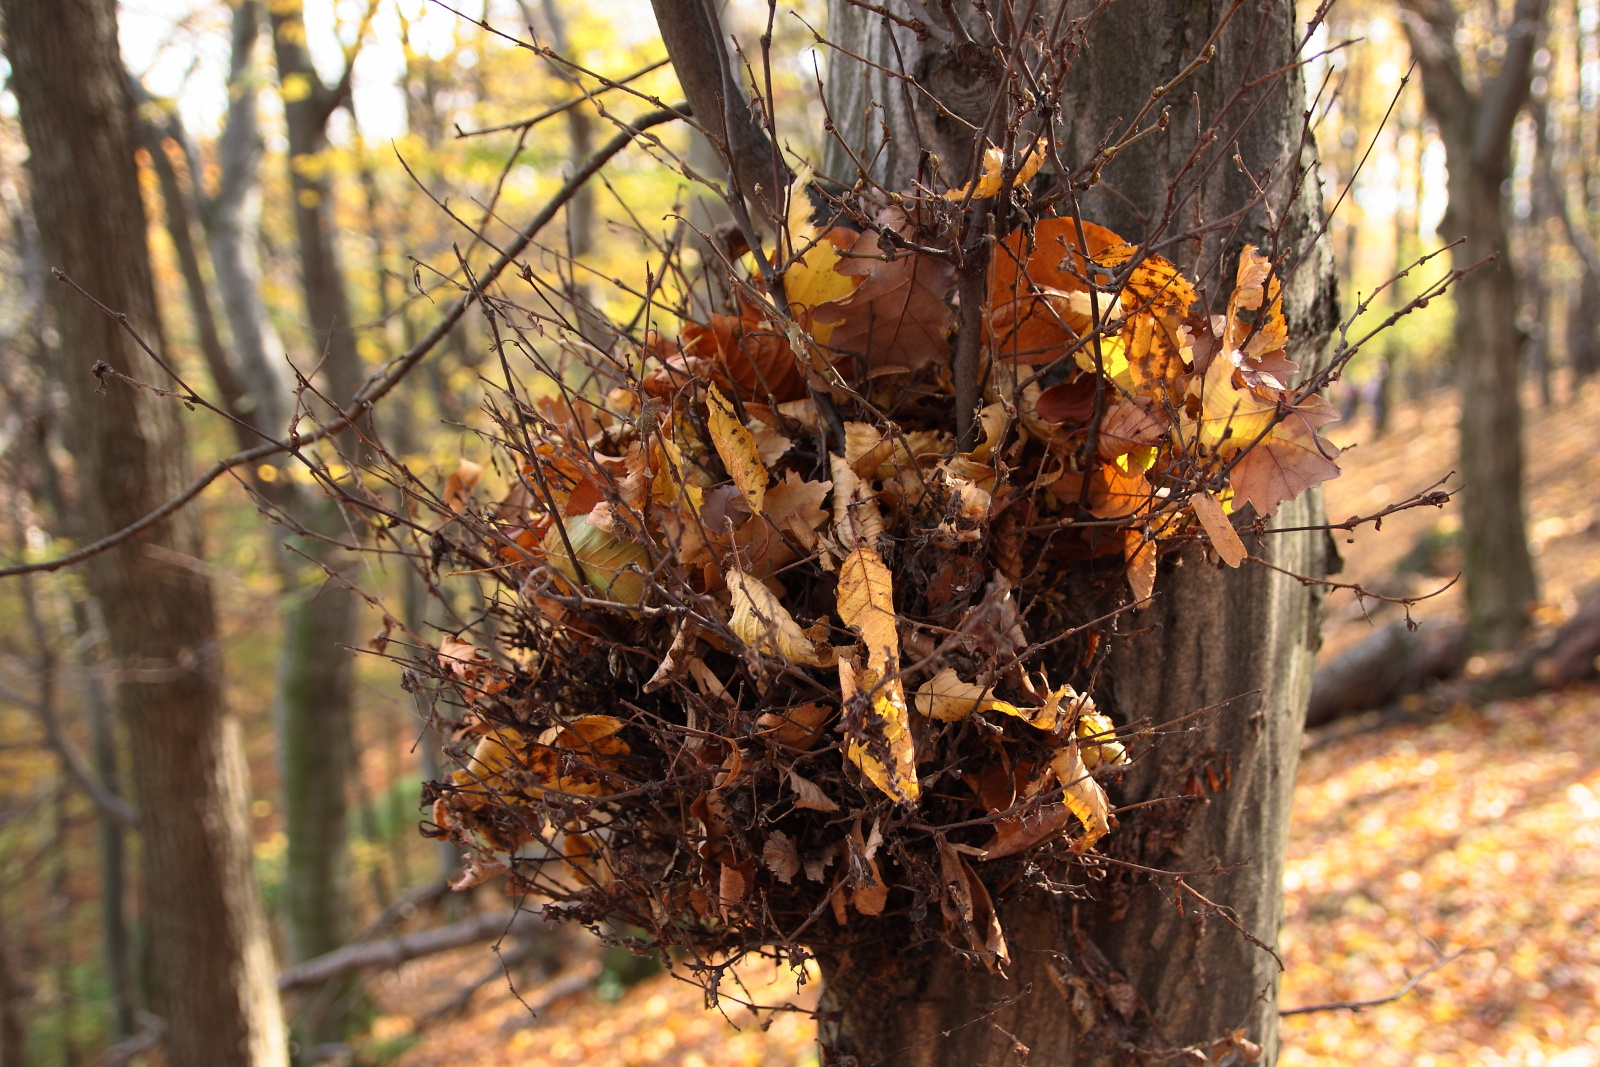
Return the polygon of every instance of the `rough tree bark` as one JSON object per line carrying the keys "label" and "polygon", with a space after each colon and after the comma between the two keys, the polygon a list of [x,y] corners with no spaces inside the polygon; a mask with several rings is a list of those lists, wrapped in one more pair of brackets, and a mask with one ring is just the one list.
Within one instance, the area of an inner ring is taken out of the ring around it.
{"label": "rough tree bark", "polygon": [[1516,322],[1516,293],[1509,252],[1502,185],[1510,175],[1511,137],[1516,118],[1528,98],[1534,52],[1545,0],[1517,0],[1498,71],[1484,71],[1478,91],[1469,89],[1456,44],[1457,13],[1449,0],[1403,0],[1403,18],[1413,55],[1420,68],[1426,106],[1438,125],[1448,167],[1448,208],[1438,231],[1445,240],[1466,239],[1452,251],[1454,264],[1461,269],[1492,255],[1499,258],[1466,277],[1455,289],[1455,344],[1461,408],[1459,437],[1465,586],[1474,643],[1500,649],[1515,644],[1528,622],[1527,608],[1536,599],[1536,584],[1526,540],[1522,479],[1521,345]]}
{"label": "rough tree bark", "polygon": [[[1004,912],[1016,968],[1008,980],[969,971],[946,954],[908,950],[892,961],[824,960],[824,1041],[862,1064],[959,1064],[1011,1062],[1013,1040],[1032,1049],[1031,1063],[1135,1063],[1081,1038],[1079,1009],[1112,1019],[1101,993],[1126,979],[1145,1006],[1134,1024],[1142,1048],[1204,1044],[1238,1028],[1276,1057],[1278,962],[1192,898],[1175,908],[1173,880],[1127,883],[1126,896],[1099,903],[1024,897]],[[1188,881],[1266,944],[1275,943],[1282,916],[1281,879],[1303,716],[1319,639],[1319,597],[1300,583],[1257,567],[1226,573],[1188,552],[1164,566],[1157,583],[1158,604],[1133,624],[1144,632],[1118,646],[1100,686],[1100,700],[1125,722],[1147,715],[1159,723],[1217,702],[1232,701],[1196,731],[1161,745],[1133,769],[1113,798],[1124,804],[1186,792],[1185,781],[1210,762],[1227,787],[1184,820],[1164,806],[1128,813],[1103,849],[1127,861],[1188,871],[1244,863],[1231,874]],[[1237,8],[1221,0],[1174,7],[1149,0],[1126,0],[1090,24],[1059,133],[1069,165],[1087,158],[1114,121],[1132,119],[1152,93],[1198,55],[1221,20],[1233,14],[1212,61],[1174,95],[1169,133],[1144,139],[1121,154],[1084,198],[1083,215],[1136,240],[1156,229],[1171,185],[1192,190],[1169,232],[1224,218],[1250,204],[1255,187],[1231,158],[1235,150],[1253,175],[1272,174],[1274,212],[1283,219],[1296,166],[1314,167],[1314,152],[1302,139],[1303,87],[1296,75],[1232,98],[1249,76],[1289,65],[1297,45],[1293,5],[1279,0]],[[1314,175],[1298,191],[1276,244],[1260,207],[1202,240],[1164,251],[1200,281],[1212,301],[1223,291],[1245,241],[1292,253],[1285,307],[1302,367],[1315,363],[1333,315],[1333,280],[1327,253],[1307,246],[1321,219]],[[832,117],[848,141],[876,148],[882,121],[892,137],[876,176],[892,189],[908,185],[923,147],[945,161],[945,181],[972,156],[971,141],[900,86],[835,52],[830,79]],[[829,35],[847,50],[893,69],[903,62],[933,94],[970,120],[987,112],[990,91],[969,66],[897,29],[851,3],[830,3]],[[1298,574],[1321,575],[1326,561],[1324,534],[1271,535],[1252,550]],[[1179,180],[1198,126],[1220,119],[1228,158],[1199,185]],[[1321,501],[1312,495],[1282,509],[1273,524],[1298,527],[1317,520]],[[825,157],[824,173],[843,180],[855,176],[843,151]],[[1082,989],[1062,981],[1063,971],[1093,976]]]}
{"label": "rough tree bark", "polygon": [[[281,1065],[286,1051],[267,929],[253,878],[246,807],[248,785],[238,725],[223,700],[214,603],[202,569],[181,562],[201,554],[196,515],[182,512],[146,534],[96,558],[88,570],[89,587],[103,608],[116,675],[116,701],[129,727],[133,777],[140,808],[148,943],[167,1028],[167,1059],[177,1067],[208,1067],[215,1064]],[[0,3],[23,129],[30,148],[33,205],[47,259],[159,343],[159,324],[145,243],[146,229],[134,165],[130,105],[118,50],[115,5],[109,0],[67,0],[47,5],[25,0]],[[102,396],[91,370],[98,360],[139,379],[162,382],[161,373],[111,318],[94,313],[63,284],[50,289],[71,407],[67,425],[90,535],[104,535],[145,515],[184,484],[184,447],[178,405],[110,381]]]}

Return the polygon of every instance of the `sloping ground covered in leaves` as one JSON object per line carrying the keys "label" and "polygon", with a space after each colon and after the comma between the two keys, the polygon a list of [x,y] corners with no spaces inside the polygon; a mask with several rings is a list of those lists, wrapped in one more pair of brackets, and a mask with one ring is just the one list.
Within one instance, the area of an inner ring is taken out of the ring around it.
{"label": "sloping ground covered in leaves", "polygon": [[[1384,997],[1447,954],[1472,949],[1428,976],[1407,997],[1363,1012],[1324,1012],[1285,1019],[1283,1063],[1292,1067],[1375,1064],[1600,1066],[1600,733],[1600,688],[1590,686],[1453,714],[1430,724],[1402,724],[1313,746],[1302,763],[1286,888],[1288,920],[1283,936],[1285,1007]],[[545,1064],[781,1065],[814,1063],[813,1026],[803,1014],[780,1013],[765,1032],[733,1005],[723,1014],[705,1009],[701,990],[661,975],[632,988],[614,1005],[586,993],[555,1003],[534,1022],[502,983],[481,992],[472,1015],[427,1029],[398,1063],[406,1067]],[[1530,417],[1531,461],[1528,504],[1546,596],[1542,613],[1559,615],[1576,589],[1600,576],[1600,553],[1590,524],[1594,419],[1583,396],[1570,405]],[[1330,514],[1371,511],[1450,469],[1451,407],[1437,396],[1397,411],[1393,436],[1348,452],[1345,476],[1329,485]],[[1350,574],[1370,585],[1389,578],[1441,516],[1431,511],[1342,545]],[[395,1004],[416,1007],[418,990],[442,991],[483,964],[474,958],[419,961],[391,977]],[[757,968],[750,986],[758,1002],[809,1004],[815,985],[797,995],[790,979],[763,985]],[[1341,596],[1330,604],[1333,644],[1357,639],[1369,630]],[[393,1039],[411,1028],[407,1016],[380,1018],[373,1035]],[[1448,594],[1418,614],[1441,619],[1452,607]],[[1356,438],[1371,428],[1361,419],[1346,438]],[[519,990],[532,1000],[539,986]]]}
{"label": "sloping ground covered in leaves", "polygon": [[1385,997],[1445,955],[1467,949],[1400,1001],[1361,1012],[1316,1013],[1285,1019],[1285,1065],[1547,1065],[1600,1066],[1600,733],[1600,689],[1588,687],[1456,712],[1427,726],[1398,726],[1352,738],[1305,755],[1296,796],[1295,830],[1286,875],[1288,922],[1280,943],[1288,969],[1282,999],[1284,1007]]}

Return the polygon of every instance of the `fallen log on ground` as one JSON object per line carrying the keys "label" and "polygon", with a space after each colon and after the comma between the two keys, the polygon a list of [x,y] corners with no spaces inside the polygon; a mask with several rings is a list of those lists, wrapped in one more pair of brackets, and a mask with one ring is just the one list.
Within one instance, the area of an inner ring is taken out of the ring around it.
{"label": "fallen log on ground", "polygon": [[1305,723],[1307,729],[1323,726],[1343,717],[1390,706],[1408,695],[1430,689],[1432,703],[1446,706],[1463,701],[1474,703],[1527,696],[1600,674],[1600,588],[1600,584],[1583,591],[1574,615],[1560,627],[1538,638],[1473,677],[1461,677],[1473,656],[1464,622],[1428,622],[1413,633],[1402,621],[1380,629],[1317,671]]}
{"label": "fallen log on ground", "polygon": [[1466,666],[1470,653],[1466,624],[1453,622],[1426,623],[1413,633],[1404,622],[1397,622],[1374,633],[1316,671],[1305,724],[1307,728],[1319,727],[1344,716],[1385,706],[1410,693],[1417,692],[1428,681],[1455,676]]}
{"label": "fallen log on ground", "polygon": [[370,942],[351,944],[286,969],[278,975],[278,988],[283,991],[315,985],[369,968],[392,968],[413,959],[507,935],[528,936],[545,924],[537,913],[501,911],[477,916],[441,927]]}

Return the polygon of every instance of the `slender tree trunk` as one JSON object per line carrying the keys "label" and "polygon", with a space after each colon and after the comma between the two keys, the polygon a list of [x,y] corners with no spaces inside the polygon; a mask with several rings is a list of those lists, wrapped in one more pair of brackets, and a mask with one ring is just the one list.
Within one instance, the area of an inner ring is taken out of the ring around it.
{"label": "slender tree trunk", "polygon": [[[896,946],[892,953],[824,959],[823,1038],[840,1063],[946,1066],[1009,1063],[1031,1050],[1028,1062],[1056,1065],[1144,1063],[1138,1050],[1207,1043],[1238,1029],[1264,1048],[1264,1064],[1276,1058],[1278,964],[1192,897],[1175,907],[1173,881],[1130,878],[1090,899],[1023,897],[1003,910],[1015,969],[1004,979],[965,966],[946,952]],[[1199,729],[1155,748],[1112,793],[1120,805],[1180,793],[1209,764],[1223,790],[1182,818],[1163,806],[1128,812],[1102,848],[1114,857],[1149,866],[1196,870],[1243,863],[1231,874],[1188,881],[1267,945],[1275,943],[1282,918],[1281,882],[1303,717],[1319,638],[1319,596],[1298,582],[1262,568],[1221,571],[1191,550],[1164,565],[1156,584],[1158,602],[1113,653],[1096,695],[1123,722],[1149,715],[1158,724],[1220,701],[1231,701]],[[1231,158],[1236,148],[1250,173],[1275,175],[1271,202],[1294,270],[1284,292],[1293,352],[1304,368],[1315,364],[1333,315],[1333,267],[1324,249],[1307,245],[1321,219],[1312,148],[1302,141],[1303,88],[1298,77],[1247,91],[1228,115],[1260,112],[1227,146],[1229,164],[1215,168],[1199,187],[1179,178],[1198,127],[1208,124],[1252,74],[1289,65],[1297,45],[1293,4],[1275,1],[1240,9],[1218,42],[1216,56],[1174,95],[1169,131],[1126,148],[1083,199],[1083,216],[1139,241],[1158,225],[1171,183],[1192,193],[1173,229],[1224,217],[1250,203],[1254,186]],[[1131,119],[1160,85],[1199,53],[1230,5],[1219,0],[1176,8],[1149,0],[1127,0],[1089,25],[1059,133],[1069,167],[1087,158],[1114,121]],[[833,122],[870,159],[885,118],[892,137],[876,176],[890,188],[907,188],[924,149],[945,161],[944,182],[959,182],[948,161],[968,159],[971,144],[956,126],[912,104],[903,88],[835,54],[829,85]],[[892,42],[884,22],[843,0],[830,4],[829,36],[847,50],[897,70],[899,54],[920,83],[969,121],[987,109],[990,96],[970,69],[900,30]],[[1163,251],[1199,277],[1212,302],[1224,295],[1242,242],[1275,247],[1259,207],[1234,230]],[[1316,576],[1325,571],[1325,535],[1299,532],[1267,538],[1251,549],[1290,571]],[[1272,524],[1297,527],[1318,521],[1321,499],[1313,493],[1282,509]],[[834,178],[852,177],[847,154],[835,147],[823,169]],[[1301,165],[1311,170],[1291,206],[1290,183]],[[1137,1010],[1115,991],[1130,987],[1139,995]]]}
{"label": "slender tree trunk", "polygon": [[233,6],[228,111],[218,146],[219,182],[215,195],[204,202],[200,212],[227,322],[252,424],[276,436],[288,427],[291,384],[283,349],[261,297],[261,272],[256,247],[261,201],[259,168],[262,152],[257,103],[257,85],[262,75],[253,58],[260,29],[260,7],[256,0],[243,0]]}
{"label": "slender tree trunk", "polygon": [[7,903],[4,893],[0,891],[0,1067],[28,1067],[28,1039],[26,1022],[23,1011],[24,992],[22,976],[8,923]]}
{"label": "slender tree trunk", "polygon": [[[182,512],[148,533],[98,557],[88,566],[89,585],[104,613],[117,682],[116,700],[129,729],[134,784],[142,819],[145,897],[153,975],[161,982],[156,1006],[167,1022],[167,1061],[175,1067],[213,1067],[218,1064],[281,1065],[286,1051],[270,946],[253,876],[246,808],[247,778],[238,723],[223,700],[215,610],[210,587],[199,569],[176,561],[202,552],[195,515]],[[161,343],[133,154],[135,145],[112,0],[65,0],[52,4],[3,0],[6,42],[23,129],[29,145],[33,203],[47,259],[128,319],[156,344]],[[111,318],[95,313],[63,284],[50,287],[70,403],[66,420],[90,536],[104,535],[143,516],[183,485],[185,463],[179,405],[111,381],[102,394],[90,368],[99,360],[136,378],[161,383],[161,373]]]}
{"label": "slender tree trunk", "polygon": [[[246,390],[224,348],[201,265],[190,216],[189,201],[165,145],[166,131],[145,118],[139,124],[142,144],[149,156],[161,190],[166,228],[173,244],[200,350],[217,391],[216,403],[237,416],[247,419],[253,406],[247,399]],[[261,442],[247,427],[236,423],[232,425],[236,445],[247,449]]]}
{"label": "slender tree trunk", "polygon": [[[107,980],[113,1003],[114,1035],[120,1040],[131,1036],[135,1029],[135,999],[131,971],[131,941],[128,927],[126,872],[126,829],[120,821],[101,810],[98,821],[103,948]],[[94,772],[102,785],[113,794],[122,794],[118,748],[103,676],[103,665],[97,651],[100,646],[100,627],[95,627],[90,603],[75,600],[73,611],[79,642],[84,651],[81,665],[84,699],[88,715]]]}
{"label": "slender tree trunk", "polygon": [[1516,323],[1517,303],[1515,273],[1511,266],[1502,184],[1510,175],[1511,129],[1528,96],[1534,46],[1544,14],[1544,0],[1516,0],[1500,72],[1475,93],[1465,86],[1455,42],[1456,13],[1447,0],[1404,0],[1407,33],[1422,74],[1425,104],[1436,119],[1445,148],[1448,172],[1448,207],[1439,234],[1447,240],[1466,238],[1453,249],[1453,265],[1462,270],[1488,257],[1497,257],[1462,280],[1454,289],[1456,313],[1454,335],[1461,409],[1459,436],[1465,584],[1473,642],[1482,647],[1505,648],[1514,644],[1527,625],[1529,607],[1536,598],[1536,583],[1524,530],[1521,341]]}
{"label": "slender tree trunk", "polygon": [[68,806],[73,787],[64,771],[57,777],[52,806],[55,823],[49,892],[51,937],[50,954],[54,957],[57,1010],[56,1026],[60,1037],[60,1062],[63,1067],[76,1067],[81,1062],[77,1041],[77,998],[73,969],[72,902],[70,892],[70,862],[72,853]]}
{"label": "slender tree trunk", "polygon": [[[286,605],[288,625],[280,667],[276,713],[288,849],[285,892],[291,961],[299,962],[340,948],[349,934],[348,777],[353,758],[352,646],[361,604],[339,579],[325,577],[323,567],[351,577],[355,564],[347,552],[319,538],[351,539],[337,504],[326,498],[307,503],[298,518],[314,535],[293,540],[283,557],[291,586]],[[326,125],[334,110],[348,99],[348,79],[330,90],[311,66],[299,0],[269,6],[275,53],[288,133],[290,177],[308,331],[315,349],[303,373],[319,365],[326,394],[338,404],[352,397],[363,378],[345,280],[338,253]],[[314,1044],[338,1038],[344,999],[338,989],[327,989],[313,999],[300,1030],[304,1042]],[[356,434],[347,430],[335,438],[348,463],[358,463]]]}
{"label": "slender tree trunk", "polygon": [[1500,257],[1464,278],[1455,289],[1456,313],[1454,335],[1461,408],[1459,439],[1465,584],[1475,643],[1488,647],[1510,647],[1526,627],[1528,606],[1536,599],[1536,584],[1526,541],[1523,475],[1521,336],[1516,324],[1516,284],[1508,256],[1509,244],[1501,189],[1508,167],[1474,165],[1469,147],[1445,138],[1449,172],[1449,206],[1440,236],[1467,239],[1453,251],[1453,264],[1462,269],[1491,254]]}

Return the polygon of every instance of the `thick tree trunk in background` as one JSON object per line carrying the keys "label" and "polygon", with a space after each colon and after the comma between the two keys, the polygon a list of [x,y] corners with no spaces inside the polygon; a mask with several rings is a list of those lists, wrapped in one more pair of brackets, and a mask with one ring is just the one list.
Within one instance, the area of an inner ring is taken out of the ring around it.
{"label": "thick tree trunk in background", "polygon": [[[156,1008],[166,1019],[167,1062],[177,1067],[214,1067],[218,1064],[281,1065],[287,1056],[269,942],[253,876],[246,807],[247,781],[239,725],[223,703],[214,603],[207,578],[178,559],[201,554],[195,514],[183,511],[152,531],[98,557],[88,566],[89,587],[101,605],[117,673],[116,701],[129,727],[134,783],[141,816],[145,903],[152,973],[160,985]],[[31,152],[32,196],[46,258],[160,344],[160,338],[133,154],[134,140],[111,0],[3,1],[6,41],[22,123]],[[66,420],[90,536],[103,535],[142,517],[185,482],[181,406],[109,381],[102,396],[90,369],[97,359],[142,380],[161,382],[161,373],[110,318],[95,313],[64,285],[50,286],[70,402]]]}
{"label": "thick tree trunk in background", "polygon": [[1466,87],[1455,43],[1456,15],[1448,0],[1404,0],[1405,26],[1422,75],[1425,104],[1435,119],[1446,150],[1449,199],[1439,233],[1446,241],[1466,237],[1451,253],[1458,270],[1491,255],[1500,257],[1464,278],[1454,290],[1456,312],[1454,336],[1461,407],[1459,430],[1465,585],[1473,640],[1480,647],[1507,648],[1515,643],[1526,627],[1537,587],[1525,536],[1521,394],[1521,341],[1516,324],[1516,284],[1511,265],[1502,184],[1510,175],[1511,128],[1528,96],[1534,48],[1545,0],[1517,0],[1499,74],[1475,93]]}
{"label": "thick tree trunk in background", "polygon": [[[1103,1029],[1084,1040],[1080,1024],[1086,1012],[1144,1048],[1211,1042],[1238,1028],[1276,1058],[1278,963],[1190,898],[1181,912],[1172,904],[1173,881],[1131,882],[1117,905],[1030,897],[1003,909],[1014,967],[1009,981],[986,975],[939,950],[902,952],[895,963],[824,960],[824,1041],[863,1064],[960,1065],[1013,1062],[1013,1039],[1031,1048],[1030,1063],[1137,1063],[1134,1053],[1109,1051]],[[1110,791],[1119,805],[1179,794],[1208,761],[1227,787],[1182,820],[1165,805],[1128,813],[1100,849],[1130,862],[1182,870],[1246,863],[1231,875],[1187,880],[1265,943],[1275,943],[1282,918],[1281,880],[1303,719],[1319,638],[1320,597],[1297,581],[1263,569],[1219,570],[1191,550],[1161,567],[1156,605],[1128,625],[1144,632],[1116,648],[1095,696],[1121,723],[1149,715],[1157,724],[1230,699],[1199,728],[1159,745]],[[1083,199],[1083,215],[1136,241],[1150,233],[1193,143],[1196,123],[1208,125],[1247,77],[1288,65],[1297,43],[1293,4],[1274,0],[1240,9],[1219,41],[1216,58],[1174,94],[1170,130],[1125,149]],[[1114,120],[1132,120],[1157,85],[1171,78],[1200,51],[1229,6],[1220,0],[1177,8],[1150,0],[1126,0],[1089,25],[1059,133],[1069,166],[1087,158]],[[894,136],[876,176],[891,188],[905,188],[916,171],[919,144],[944,160],[943,180],[958,183],[972,146],[957,127],[909,99],[902,87],[835,54],[829,84],[833,120],[855,145],[875,152],[883,114]],[[1302,160],[1303,83],[1293,76],[1269,89],[1255,88],[1221,120],[1228,131],[1257,104],[1261,110],[1237,137],[1237,149],[1252,174],[1274,174],[1273,209],[1281,219],[1296,165],[1314,165],[1309,145]],[[1322,210],[1313,174],[1289,211],[1282,244],[1300,258],[1284,294],[1294,355],[1304,368],[1315,364],[1333,317],[1332,265],[1323,249],[1306,247]],[[899,30],[899,53],[924,86],[970,120],[987,112],[990,88],[955,60]],[[1230,286],[1240,244],[1270,245],[1265,213],[1257,207],[1238,229],[1164,251],[1199,280],[1213,302]],[[1254,189],[1232,160],[1234,140],[1168,233],[1227,216],[1249,203]],[[882,20],[842,0],[830,4],[829,35],[844,48],[897,70],[896,52]],[[1269,537],[1251,550],[1299,574],[1324,574],[1325,534],[1298,533]],[[1100,992],[1126,979],[1148,1010],[1123,1024],[1093,985],[1074,986],[1083,974],[1094,975]],[[1319,521],[1320,497],[1313,494],[1282,508],[1272,525],[1299,526]],[[825,159],[824,172],[841,180],[854,177],[847,155],[835,149]],[[884,105],[865,123],[868,100]]]}

